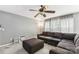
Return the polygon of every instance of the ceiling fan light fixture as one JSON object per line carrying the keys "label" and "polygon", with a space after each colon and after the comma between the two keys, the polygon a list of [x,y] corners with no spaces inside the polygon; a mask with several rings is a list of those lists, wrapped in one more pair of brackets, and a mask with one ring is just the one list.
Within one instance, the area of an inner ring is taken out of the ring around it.
{"label": "ceiling fan light fixture", "polygon": [[43,16],[44,17],[46,17],[46,14],[44,13],[55,13],[55,11],[51,10],[47,10],[47,7],[49,6],[44,5],[40,5],[41,8],[38,10],[30,9],[30,11],[38,11],[38,13],[33,17],[37,17],[39,14]]}

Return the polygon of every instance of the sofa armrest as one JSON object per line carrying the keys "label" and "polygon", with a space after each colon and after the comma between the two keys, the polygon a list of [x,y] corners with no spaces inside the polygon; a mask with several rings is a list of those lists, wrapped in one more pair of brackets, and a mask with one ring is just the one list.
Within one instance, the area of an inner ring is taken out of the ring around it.
{"label": "sofa armrest", "polygon": [[75,53],[78,54],[79,54],[79,47],[78,45],[75,49]]}
{"label": "sofa armrest", "polygon": [[39,35],[40,36],[44,34],[37,34],[37,38],[39,39]]}

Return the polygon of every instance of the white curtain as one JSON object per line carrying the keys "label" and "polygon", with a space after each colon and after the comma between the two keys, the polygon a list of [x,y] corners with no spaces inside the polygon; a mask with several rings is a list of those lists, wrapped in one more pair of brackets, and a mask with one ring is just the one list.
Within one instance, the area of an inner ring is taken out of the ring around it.
{"label": "white curtain", "polygon": [[45,31],[58,32],[62,32],[66,33],[64,32],[69,33],[73,33],[74,29],[74,19],[72,14],[68,15],[67,15],[54,18],[50,18],[52,19],[45,22]]}
{"label": "white curtain", "polygon": [[74,32],[79,34],[79,13],[76,13],[73,15],[74,19]]}
{"label": "white curtain", "polygon": [[54,32],[60,32],[60,22],[59,18],[52,18],[51,21],[51,31]]}
{"label": "white curtain", "polygon": [[44,31],[50,31],[51,30],[50,27],[51,23],[50,25],[50,20],[51,19],[47,20],[46,19],[44,27]]}
{"label": "white curtain", "polygon": [[61,32],[72,33],[73,33],[74,27],[74,20],[73,15],[65,15],[67,16],[60,17],[60,22],[61,26],[60,24],[61,28]]}

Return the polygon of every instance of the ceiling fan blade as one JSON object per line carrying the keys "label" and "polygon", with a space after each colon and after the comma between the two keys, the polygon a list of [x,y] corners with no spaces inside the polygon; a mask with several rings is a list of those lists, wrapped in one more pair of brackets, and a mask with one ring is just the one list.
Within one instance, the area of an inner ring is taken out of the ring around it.
{"label": "ceiling fan blade", "polygon": [[46,17],[46,14],[38,13],[34,16],[35,18],[39,15],[43,15],[41,16]]}
{"label": "ceiling fan blade", "polygon": [[34,17],[36,18],[40,13],[37,13]]}
{"label": "ceiling fan blade", "polygon": [[53,11],[47,10],[49,11],[45,11],[43,12],[50,13],[55,13],[55,11]]}
{"label": "ceiling fan blade", "polygon": [[30,9],[28,10],[31,11],[36,11],[38,10]]}

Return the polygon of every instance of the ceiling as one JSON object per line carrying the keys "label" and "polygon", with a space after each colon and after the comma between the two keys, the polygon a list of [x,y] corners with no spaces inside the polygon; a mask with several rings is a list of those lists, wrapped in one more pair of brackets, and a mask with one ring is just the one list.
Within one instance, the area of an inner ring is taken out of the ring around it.
{"label": "ceiling", "polygon": [[54,14],[45,14],[48,16],[45,18],[44,17],[40,15],[36,18],[32,17],[38,12],[33,11],[29,11],[29,9],[34,9],[38,10],[40,6],[38,5],[0,5],[0,10],[8,12],[19,15],[31,18],[35,19],[46,19],[52,17],[54,17],[67,14],[72,13],[79,12],[79,6],[77,5],[48,5],[48,9],[51,10],[55,10],[57,12]]}

